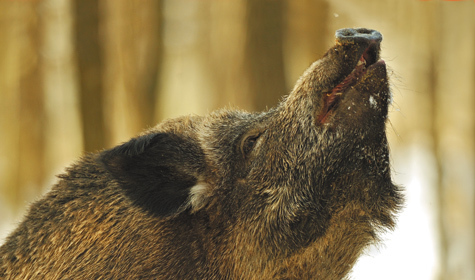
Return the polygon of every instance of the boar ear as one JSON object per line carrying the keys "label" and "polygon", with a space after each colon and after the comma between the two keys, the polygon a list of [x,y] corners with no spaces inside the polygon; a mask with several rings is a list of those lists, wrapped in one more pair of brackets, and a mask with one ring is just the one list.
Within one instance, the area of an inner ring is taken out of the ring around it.
{"label": "boar ear", "polygon": [[190,207],[195,211],[203,205],[208,188],[207,184],[199,181],[199,174],[204,170],[204,155],[198,143],[190,139],[171,133],[155,133],[135,138],[121,145],[102,153],[100,159],[107,169],[126,192],[127,196],[137,205],[160,216],[176,214]]}

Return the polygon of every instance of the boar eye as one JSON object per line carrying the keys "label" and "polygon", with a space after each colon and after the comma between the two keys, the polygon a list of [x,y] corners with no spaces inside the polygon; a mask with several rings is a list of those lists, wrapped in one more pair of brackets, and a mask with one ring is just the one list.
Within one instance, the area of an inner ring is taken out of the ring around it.
{"label": "boar eye", "polygon": [[251,152],[258,140],[261,134],[255,134],[245,137],[244,141],[242,141],[241,146],[241,152],[242,152],[244,156],[246,156]]}

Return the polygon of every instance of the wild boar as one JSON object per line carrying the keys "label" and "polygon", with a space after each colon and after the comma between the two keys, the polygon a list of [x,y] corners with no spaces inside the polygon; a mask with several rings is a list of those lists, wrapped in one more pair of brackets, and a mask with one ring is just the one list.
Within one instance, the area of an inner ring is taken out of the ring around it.
{"label": "wild boar", "polygon": [[347,275],[364,248],[376,240],[379,232],[394,227],[394,217],[402,202],[401,190],[391,181],[388,146],[385,130],[390,94],[385,62],[379,59],[381,34],[374,30],[361,28],[337,30],[335,45],[303,74],[290,94],[275,108],[259,113],[230,110],[221,110],[206,116],[190,116],[169,120],[118,147],[85,156],[59,176],[59,181],[42,199],[32,205],[24,220],[0,248],[0,278],[5,279],[341,279]]}

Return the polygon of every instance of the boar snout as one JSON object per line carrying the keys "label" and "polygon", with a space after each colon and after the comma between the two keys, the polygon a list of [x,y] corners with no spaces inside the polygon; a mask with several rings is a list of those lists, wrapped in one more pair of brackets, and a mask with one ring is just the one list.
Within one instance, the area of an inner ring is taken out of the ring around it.
{"label": "boar snout", "polygon": [[382,41],[382,37],[381,33],[375,30],[368,29],[364,28],[359,28],[355,29],[349,28],[345,28],[347,29],[341,29],[336,31],[336,37],[338,41],[343,42],[353,42],[370,41],[375,43],[379,43]]}
{"label": "boar snout", "polygon": [[371,65],[375,63],[379,58],[379,54],[380,44],[382,40],[382,36],[380,32],[374,30],[363,28],[352,29],[352,28],[343,29],[337,30],[335,35],[337,43],[342,44],[354,44],[358,45],[362,48],[364,48],[364,51],[362,55],[367,65]]}
{"label": "boar snout", "polygon": [[[362,28],[356,29],[341,29],[336,32],[336,45],[328,50],[324,57],[313,64],[300,79],[289,98],[290,107],[295,109],[294,103],[307,104],[305,113],[314,112],[316,126],[334,127],[339,126],[354,127],[354,123],[358,123],[360,128],[367,130],[369,125],[382,124],[387,116],[387,108],[390,95],[385,63],[380,58],[380,44],[382,40],[382,36],[378,31]],[[384,120],[378,122],[377,119]]]}

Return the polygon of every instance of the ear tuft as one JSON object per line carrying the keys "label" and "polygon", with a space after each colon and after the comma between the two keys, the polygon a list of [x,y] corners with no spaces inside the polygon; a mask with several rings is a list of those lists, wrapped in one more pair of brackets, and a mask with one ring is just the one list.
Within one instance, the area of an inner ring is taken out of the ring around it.
{"label": "ear tuft", "polygon": [[207,201],[210,194],[211,189],[209,185],[205,182],[201,181],[199,181],[192,187],[191,187],[189,195],[189,203],[191,206],[191,212],[195,212],[202,208]]}

